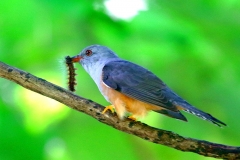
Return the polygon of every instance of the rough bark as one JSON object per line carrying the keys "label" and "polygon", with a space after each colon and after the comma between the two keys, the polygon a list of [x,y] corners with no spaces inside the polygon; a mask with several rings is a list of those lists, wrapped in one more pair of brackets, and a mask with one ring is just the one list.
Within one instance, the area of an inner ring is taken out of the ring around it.
{"label": "rough bark", "polygon": [[140,122],[137,122],[127,119],[123,121],[119,120],[116,114],[112,114],[110,111],[105,114],[101,114],[104,108],[104,107],[96,103],[78,96],[71,92],[65,89],[55,85],[43,79],[37,77],[29,73],[10,66],[1,62],[0,63],[0,77],[7,79],[16,83],[30,90],[34,91],[38,93],[56,100],[62,103],[71,108],[89,115],[94,118],[101,122],[113,127],[124,132],[134,135],[151,142],[168,146],[174,148],[178,150],[189,152],[193,152],[205,156],[212,157],[224,159],[240,159],[240,147],[229,146],[195,139],[189,138],[184,137],[170,131],[154,128]]}

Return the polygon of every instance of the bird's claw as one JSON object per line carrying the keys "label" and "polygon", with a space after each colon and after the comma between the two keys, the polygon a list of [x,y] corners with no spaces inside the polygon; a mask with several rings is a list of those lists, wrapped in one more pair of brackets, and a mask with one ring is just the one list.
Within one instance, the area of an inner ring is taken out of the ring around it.
{"label": "bird's claw", "polygon": [[138,120],[132,115],[127,118],[130,119],[134,121]]}
{"label": "bird's claw", "polygon": [[114,113],[114,109],[113,105],[108,105],[110,106],[106,106],[104,110],[103,109],[102,114],[106,114],[104,113],[108,110],[111,110],[112,113]]}

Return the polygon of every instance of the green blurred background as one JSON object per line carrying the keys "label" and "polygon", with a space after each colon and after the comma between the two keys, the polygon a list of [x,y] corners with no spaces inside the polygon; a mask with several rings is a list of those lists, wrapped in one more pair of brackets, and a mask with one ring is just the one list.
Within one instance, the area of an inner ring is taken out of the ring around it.
{"label": "green blurred background", "polygon": [[[134,11],[139,1],[134,1],[135,5],[122,9],[118,3],[117,8],[108,8],[107,1],[99,0],[64,1],[30,0],[22,1],[18,0],[2,1],[0,3],[0,60],[8,64],[24,70],[49,81],[66,88],[67,80],[67,73],[63,58],[68,55],[73,56],[77,54],[85,47],[92,44],[106,45],[123,58],[141,65],[152,71],[164,81],[176,92],[195,106],[211,114],[229,125],[225,128],[220,128],[189,114],[185,114],[189,121],[188,123],[169,118],[152,112],[142,121],[154,127],[169,130],[184,136],[199,139],[235,146],[240,145],[240,130],[239,126],[240,102],[240,2],[236,0],[225,1],[221,0],[212,0],[180,1],[174,0],[148,1],[140,5],[138,14],[129,19],[114,16],[110,9],[120,9],[121,13],[125,13],[129,10]],[[122,160],[169,159],[173,160],[184,159],[211,159],[192,153],[186,153],[161,145],[157,145],[117,130],[101,123],[91,117],[71,109],[55,101],[25,89],[7,80],[0,78],[0,160],[38,159],[49,160],[65,160],[80,159],[87,160],[100,159],[109,160],[113,159]],[[108,105],[89,76],[85,72],[80,65],[76,65],[78,74],[77,94],[97,102],[103,105]]]}

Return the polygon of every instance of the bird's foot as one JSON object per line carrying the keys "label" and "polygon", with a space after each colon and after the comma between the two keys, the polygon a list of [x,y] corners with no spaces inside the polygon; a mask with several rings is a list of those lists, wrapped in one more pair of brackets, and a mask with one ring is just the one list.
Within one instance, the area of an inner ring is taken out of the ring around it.
{"label": "bird's foot", "polygon": [[114,109],[113,105],[108,105],[110,106],[106,106],[105,108],[102,112],[103,115],[107,110],[111,110],[112,113],[114,113]]}
{"label": "bird's foot", "polygon": [[137,119],[132,115],[127,118],[130,119],[134,121],[137,121]]}

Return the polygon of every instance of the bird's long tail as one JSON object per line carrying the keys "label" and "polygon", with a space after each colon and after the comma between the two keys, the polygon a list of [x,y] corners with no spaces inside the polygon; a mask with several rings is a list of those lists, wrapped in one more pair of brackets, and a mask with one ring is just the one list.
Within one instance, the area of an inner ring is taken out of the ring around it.
{"label": "bird's long tail", "polygon": [[177,105],[180,105],[182,109],[183,110],[187,112],[197,116],[203,119],[211,122],[216,125],[220,127],[223,125],[226,126],[226,124],[212,116],[213,115],[204,112],[194,107],[185,101],[181,102],[177,102]]}

